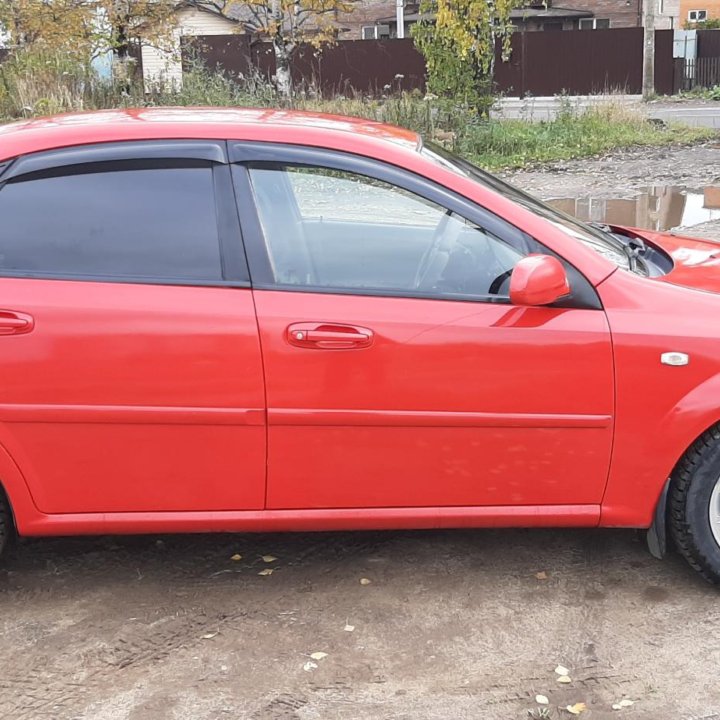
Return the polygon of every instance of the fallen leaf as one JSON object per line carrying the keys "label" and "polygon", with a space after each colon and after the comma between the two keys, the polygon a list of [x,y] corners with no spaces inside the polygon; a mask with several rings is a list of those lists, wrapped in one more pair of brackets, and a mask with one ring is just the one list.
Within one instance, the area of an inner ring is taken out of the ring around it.
{"label": "fallen leaf", "polygon": [[267,576],[271,575],[274,571],[274,570],[270,568],[266,568],[257,573],[259,574],[257,575],[263,576]]}
{"label": "fallen leaf", "polygon": [[549,699],[544,695],[539,694],[535,696],[535,702],[540,705],[548,705],[549,703]]}
{"label": "fallen leaf", "polygon": [[372,581],[370,579],[366,578],[361,578],[360,580],[360,584],[364,586],[370,585]]}
{"label": "fallen leaf", "polygon": [[626,708],[631,706],[634,705],[634,701],[629,699],[622,699],[624,700],[620,700],[617,704],[618,705],[620,709]]}
{"label": "fallen leaf", "polygon": [[210,632],[203,635],[202,634],[202,639],[211,639],[215,637],[219,634],[216,630],[215,632]]}
{"label": "fallen leaf", "polygon": [[562,676],[566,676],[569,674],[569,670],[565,667],[561,665],[558,665],[555,669],[555,673]]}
{"label": "fallen leaf", "polygon": [[240,554],[235,554],[229,558],[233,561],[238,561],[242,560],[242,555]]}
{"label": "fallen leaf", "polygon": [[611,706],[613,710],[614,710],[618,711],[623,709],[622,706],[618,703],[616,703]]}
{"label": "fallen leaf", "polygon": [[276,561],[277,559],[275,556],[271,555],[264,555],[263,557],[262,555],[262,560],[267,563],[271,563]]}
{"label": "fallen leaf", "polygon": [[347,624],[346,624],[343,631],[352,632],[355,630],[355,626]]}
{"label": "fallen leaf", "polygon": [[547,574],[544,570],[539,572],[535,573],[535,577],[539,580],[543,580],[547,579]]}
{"label": "fallen leaf", "polygon": [[311,671],[317,668],[318,666],[315,662],[309,661],[307,661],[303,666],[303,670],[307,672]]}
{"label": "fallen leaf", "polygon": [[568,705],[565,709],[570,713],[574,715],[578,715],[585,711],[587,708],[586,704],[582,702],[578,702],[573,705]]}
{"label": "fallen leaf", "polygon": [[321,652],[315,652],[310,655],[311,659],[314,660],[318,661],[323,659],[328,656],[328,654],[320,651]]}
{"label": "fallen leaf", "polygon": [[564,684],[568,684],[572,682],[571,678],[566,675],[562,675],[557,678],[557,682]]}

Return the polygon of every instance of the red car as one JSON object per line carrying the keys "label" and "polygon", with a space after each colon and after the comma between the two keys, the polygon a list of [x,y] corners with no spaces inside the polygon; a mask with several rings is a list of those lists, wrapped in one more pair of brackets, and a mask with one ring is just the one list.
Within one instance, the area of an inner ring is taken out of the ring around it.
{"label": "red car", "polygon": [[720,577],[720,244],[624,228],[583,225],[404,130],[367,121],[273,110],[167,108],[75,114],[0,127],[0,470],[3,542],[13,523],[19,535],[516,526],[647,527],[652,552],[665,553],[667,528],[674,544],[709,581]]}

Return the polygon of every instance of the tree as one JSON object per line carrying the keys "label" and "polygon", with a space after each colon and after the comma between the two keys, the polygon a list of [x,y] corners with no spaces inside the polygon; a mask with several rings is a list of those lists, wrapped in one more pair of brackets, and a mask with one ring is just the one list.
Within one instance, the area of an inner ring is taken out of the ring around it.
{"label": "tree", "polygon": [[40,45],[49,50],[71,51],[76,54],[86,52],[91,42],[93,31],[91,19],[85,0],[54,0],[48,3],[41,0],[0,0],[0,24],[6,37],[6,43],[12,47],[28,47],[34,45]]}
{"label": "tree", "polygon": [[163,42],[169,38],[174,28],[174,13],[179,0],[0,0],[0,23],[9,39],[9,45],[17,47],[27,47],[39,44],[49,49],[86,51],[90,47],[103,51],[111,49],[121,58],[127,56],[132,43]]}
{"label": "tree", "polygon": [[112,52],[115,58],[115,75],[122,83],[127,82],[130,74],[128,68],[132,45],[151,44],[165,48],[171,48],[175,26],[175,12],[180,0],[0,0],[0,23],[9,39],[9,44],[17,48],[41,47],[48,50],[55,50],[88,60],[93,56]]}
{"label": "tree", "polygon": [[422,0],[420,10],[422,19],[413,29],[413,36],[427,63],[429,89],[436,94],[452,96],[479,108],[487,107],[487,98],[492,94],[496,42],[501,41],[503,49],[503,59],[509,54],[510,37],[514,29],[510,19],[511,10],[521,4],[520,0]]}
{"label": "tree", "polygon": [[176,0],[88,0],[96,15],[96,26],[95,49],[99,52],[113,51],[114,59],[114,77],[118,81],[129,85],[130,74],[131,48],[143,45],[152,45],[168,50],[173,50],[173,32],[176,26],[175,10],[180,3]]}
{"label": "tree", "polygon": [[334,42],[337,34],[336,14],[351,12],[356,0],[251,0],[247,3],[236,0],[216,0],[215,5],[225,13],[234,15],[240,19],[247,32],[271,38],[276,64],[276,86],[279,93],[287,98],[292,95],[292,81],[290,67],[292,53],[300,43],[307,42],[319,47],[326,43]]}
{"label": "tree", "polygon": [[106,42],[118,57],[127,57],[131,44],[157,44],[164,47],[168,45],[176,25],[175,10],[180,3],[176,0],[89,0],[106,24],[104,30],[100,34],[100,40]]}

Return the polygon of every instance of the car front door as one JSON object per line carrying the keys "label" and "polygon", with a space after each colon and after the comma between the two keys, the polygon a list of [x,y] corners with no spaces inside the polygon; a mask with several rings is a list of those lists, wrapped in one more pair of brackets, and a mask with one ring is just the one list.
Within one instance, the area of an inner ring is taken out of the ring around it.
{"label": "car front door", "polygon": [[589,283],[569,265],[573,294],[562,307],[512,307],[508,299],[509,274],[516,261],[528,253],[547,251],[529,236],[491,213],[418,177],[375,161],[307,148],[260,148],[241,144],[234,147],[234,178],[243,217],[266,373],[268,413],[268,508],[367,508],[470,506],[598,505],[606,483],[612,439],[613,391],[611,344],[606,318]]}
{"label": "car front door", "polygon": [[254,309],[242,247],[225,143],[185,141],[119,143],[73,148],[23,157],[12,163],[0,180],[0,441],[21,469],[37,507],[44,513],[237,510],[263,508],[265,492],[264,388]]}

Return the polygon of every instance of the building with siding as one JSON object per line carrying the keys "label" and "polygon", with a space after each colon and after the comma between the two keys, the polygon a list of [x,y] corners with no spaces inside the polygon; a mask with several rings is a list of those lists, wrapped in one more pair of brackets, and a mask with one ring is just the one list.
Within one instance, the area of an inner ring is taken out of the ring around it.
{"label": "building with siding", "polygon": [[142,45],[141,53],[143,77],[146,88],[159,84],[180,87],[182,83],[182,72],[181,51],[183,38],[207,35],[225,35],[240,31],[240,27],[237,20],[226,17],[211,3],[194,2],[190,1],[178,3],[176,14],[176,26],[171,40],[162,47],[151,45]]}
{"label": "building with siding", "polygon": [[[580,30],[586,30],[643,26],[643,0],[560,0],[556,3],[551,0],[529,0],[525,6],[514,9],[511,14],[512,23],[521,31]],[[398,36],[394,0],[359,0],[351,13],[339,14],[339,21],[347,31],[340,34],[341,39],[375,39]],[[656,29],[666,29],[680,27],[684,21],[680,11],[680,0],[656,0]],[[411,25],[419,20],[418,5],[406,1],[405,6],[405,28],[407,37]],[[702,3],[706,0],[681,0],[686,3]],[[709,0],[713,4],[720,7],[720,0]]]}

